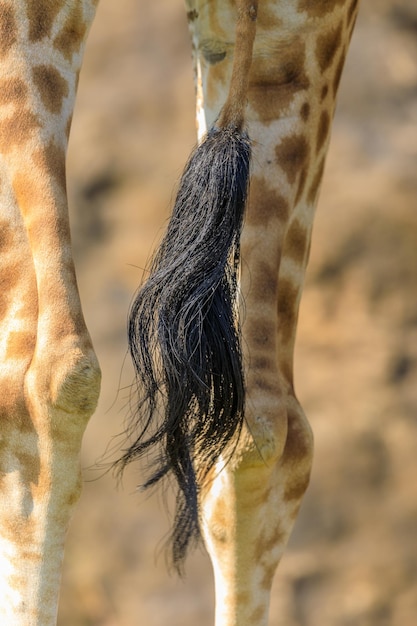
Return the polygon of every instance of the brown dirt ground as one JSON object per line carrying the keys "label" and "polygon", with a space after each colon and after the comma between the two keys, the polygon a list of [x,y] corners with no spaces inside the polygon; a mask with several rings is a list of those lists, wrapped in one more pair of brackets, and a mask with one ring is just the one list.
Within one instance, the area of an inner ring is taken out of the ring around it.
{"label": "brown dirt ground", "polygon": [[[270,626],[411,626],[417,623],[417,198],[417,10],[414,0],[368,0],[363,6],[345,72],[318,213],[310,265],[301,314],[296,358],[297,390],[315,432],[316,450],[312,482],[288,549],[274,582]],[[209,561],[202,551],[190,558],[185,583],[169,576],[159,549],[169,524],[158,497],[146,498],[134,492],[139,470],[130,471],[119,491],[110,475],[96,481],[91,467],[123,425],[132,371],[123,362],[126,350],[125,323],[128,305],[140,279],[143,265],[167,218],[172,190],[194,141],[194,99],[188,37],[182,3],[169,0],[102,0],[88,44],[68,159],[74,245],[84,311],[103,369],[102,400],[85,436],[82,457],[86,486],[68,536],[59,618],[59,626],[192,626],[213,624],[213,586]]]}

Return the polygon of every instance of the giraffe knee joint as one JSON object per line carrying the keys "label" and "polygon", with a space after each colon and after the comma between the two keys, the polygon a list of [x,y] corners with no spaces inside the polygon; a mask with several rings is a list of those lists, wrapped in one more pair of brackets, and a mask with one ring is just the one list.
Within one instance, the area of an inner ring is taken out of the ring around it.
{"label": "giraffe knee joint", "polygon": [[96,358],[91,355],[82,355],[81,358],[76,358],[74,363],[59,376],[52,381],[51,390],[51,396],[52,404],[57,408],[69,413],[83,414],[90,416],[95,410],[97,403],[100,389],[101,373]]}
{"label": "giraffe knee joint", "polygon": [[[69,431],[73,432],[74,442],[84,431],[87,423],[96,408],[100,390],[101,374],[98,362],[92,349],[84,350],[77,349],[69,350],[52,361],[36,357],[26,375],[25,393],[34,415],[40,415],[48,411],[55,434]],[[74,417],[72,419],[63,419],[63,414]]]}

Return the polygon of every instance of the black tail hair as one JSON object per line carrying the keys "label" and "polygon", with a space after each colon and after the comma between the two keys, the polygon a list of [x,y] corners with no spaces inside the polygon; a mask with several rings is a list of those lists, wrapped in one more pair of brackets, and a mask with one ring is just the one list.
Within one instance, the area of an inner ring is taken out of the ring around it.
{"label": "black tail hair", "polygon": [[251,150],[249,138],[242,129],[242,119],[237,122],[228,120],[224,126],[213,128],[191,156],[183,174],[167,232],[150,268],[150,276],[137,295],[131,308],[128,327],[129,348],[135,368],[140,402],[130,431],[136,438],[116,464],[121,471],[130,462],[152,449],[159,450],[153,470],[144,487],[151,487],[168,475],[173,475],[178,486],[178,494],[172,536],[173,564],[180,573],[189,544],[198,542],[200,531],[198,502],[202,484],[228,444],[237,440],[243,424],[245,394],[237,303],[237,279],[241,234],[248,187]]}

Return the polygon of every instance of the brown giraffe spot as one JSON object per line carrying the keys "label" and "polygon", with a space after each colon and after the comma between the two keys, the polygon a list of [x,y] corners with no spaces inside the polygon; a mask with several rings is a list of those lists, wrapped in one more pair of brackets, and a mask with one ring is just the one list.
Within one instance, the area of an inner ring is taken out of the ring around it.
{"label": "brown giraffe spot", "polygon": [[67,81],[58,71],[54,66],[39,65],[32,68],[32,73],[34,82],[40,94],[44,106],[52,113],[60,113],[64,98],[68,96],[69,90]]}
{"label": "brown giraffe spot", "polygon": [[323,175],[325,163],[325,157],[324,155],[320,162],[316,173],[310,187],[308,192],[307,199],[310,205],[314,205],[316,199]]}
{"label": "brown giraffe spot", "polygon": [[296,481],[291,482],[286,488],[284,494],[284,501],[288,502],[291,501],[297,501],[301,500],[306,491],[309,484],[310,478],[309,471],[306,474],[302,476]]}
{"label": "brown giraffe spot", "polygon": [[0,81],[0,104],[4,105],[6,104],[15,103],[21,106],[26,98],[28,90],[26,85],[22,79],[18,78],[7,78]]}
{"label": "brown giraffe spot", "polygon": [[258,371],[263,370],[270,371],[275,369],[276,367],[275,359],[271,356],[267,356],[251,355],[250,362],[250,367],[252,371]]}
{"label": "brown giraffe spot", "polygon": [[300,223],[298,219],[294,219],[290,225],[285,240],[285,255],[301,265],[305,262],[306,249],[308,244],[308,230]]}
{"label": "brown giraffe spot", "polygon": [[350,29],[348,33],[347,41],[350,42],[351,39],[354,31],[357,15],[357,13],[355,13],[353,22],[352,23],[350,27]]}
{"label": "brown giraffe spot", "polygon": [[251,368],[247,377],[247,385],[250,390],[251,394],[253,394],[254,390],[262,391],[263,395],[267,394],[274,399],[280,396],[281,387],[279,383],[277,366],[275,362],[271,360],[269,367],[261,368],[256,368],[252,367],[252,358],[250,362]]}
{"label": "brown giraffe spot", "polygon": [[278,564],[275,559],[268,564],[263,566],[264,570],[263,575],[261,581],[261,585],[263,589],[270,591],[273,578],[275,574]]}
{"label": "brown giraffe spot", "polygon": [[11,6],[2,2],[0,5],[0,58],[5,57],[11,48],[15,43],[17,39],[17,26],[14,12],[12,6]]}
{"label": "brown giraffe spot", "polygon": [[292,508],[289,512],[289,519],[295,522],[298,516],[300,509],[301,505],[301,501],[300,501],[297,503],[296,501],[292,501]]}
{"label": "brown giraffe spot", "polygon": [[273,529],[272,533],[268,535],[264,532],[258,539],[256,543],[254,557],[256,562],[258,563],[262,561],[262,557],[266,554],[269,556],[270,552],[278,545],[283,545],[286,540],[286,533],[282,529],[278,523],[276,523],[276,527]]}
{"label": "brown giraffe spot", "polygon": [[[5,425],[10,422],[13,426],[13,432],[17,429],[22,434],[33,432],[33,425],[31,418],[27,409],[26,402],[23,396],[23,390],[20,385],[20,380],[16,384],[8,378],[0,380],[0,396],[1,400],[0,413],[0,423],[2,427],[3,443],[8,440],[7,433],[5,435]],[[6,457],[0,454],[0,475],[4,473],[4,469],[1,465]]]}
{"label": "brown giraffe spot", "polygon": [[34,153],[33,158],[34,163],[48,174],[52,175],[57,183],[65,193],[66,191],[66,180],[65,157],[65,150],[57,145],[51,140],[46,147],[41,149]]}
{"label": "brown giraffe spot", "polygon": [[333,29],[328,32],[323,34],[318,37],[316,47],[316,55],[321,71],[323,72],[331,66],[335,56],[340,48],[342,41],[343,26],[341,22],[337,28]]}
{"label": "brown giraffe spot", "polygon": [[280,388],[277,380],[275,375],[271,375],[271,371],[261,376],[255,376],[251,377],[251,387],[259,390],[267,394],[271,394],[274,398],[279,392]]}
{"label": "brown giraffe spot", "polygon": [[298,311],[298,300],[299,292],[297,286],[289,279],[282,278],[279,282],[278,287],[278,316],[281,339],[285,340],[289,340],[292,336],[297,321]]}
{"label": "brown giraffe spot", "polygon": [[258,318],[251,321],[248,320],[246,324],[246,334],[248,341],[254,349],[257,348],[263,348],[268,345],[271,341],[275,339],[276,327],[275,321],[266,318],[262,319],[258,317]]}
{"label": "brown giraffe spot", "polygon": [[77,91],[79,83],[80,74],[81,68],[80,68],[76,71],[75,78],[75,91]]}
{"label": "brown giraffe spot", "polygon": [[251,180],[250,189],[250,196],[249,205],[247,213],[247,222],[253,225],[267,226],[272,217],[277,218],[282,222],[287,222],[289,214],[289,202],[280,194],[276,190],[269,187],[265,179],[259,177],[255,177]]}
{"label": "brown giraffe spot", "polygon": [[35,346],[35,341],[36,339],[32,333],[28,332],[11,332],[8,337],[7,346],[6,358],[26,358],[28,354],[32,354]]}
{"label": "brown giraffe spot", "polygon": [[309,258],[310,258],[311,246],[312,241],[311,240],[311,231],[307,239],[307,242],[305,258],[305,265],[307,266]]}
{"label": "brown giraffe spot", "polygon": [[239,591],[237,594],[236,598],[236,602],[238,606],[242,606],[248,604],[250,600],[250,596],[249,592],[245,591]]}
{"label": "brown giraffe spot", "polygon": [[333,92],[334,96],[336,96],[340,82],[342,75],[345,59],[345,54],[342,54],[337,67],[333,81]]}
{"label": "brown giraffe spot", "polygon": [[66,502],[69,508],[73,508],[76,505],[80,498],[81,493],[82,485],[80,484],[78,489],[68,495],[67,500]]}
{"label": "brown giraffe spot", "polygon": [[26,143],[30,137],[33,130],[40,127],[39,121],[36,115],[29,110],[17,108],[13,114],[10,117],[0,120],[0,151],[5,154],[10,152],[15,147]]}
{"label": "brown giraffe spot", "polygon": [[10,292],[13,288],[18,282],[22,274],[22,270],[18,261],[14,260],[9,263],[2,266],[0,276],[0,288],[1,292],[5,295]]}
{"label": "brown giraffe spot", "polygon": [[42,191],[34,178],[29,173],[26,169],[21,171],[17,171],[13,179],[13,190],[15,195],[16,201],[23,216],[25,216],[28,210],[34,205],[42,203]]}
{"label": "brown giraffe spot", "polygon": [[74,115],[70,114],[67,121],[66,125],[66,129],[65,132],[67,140],[69,139],[72,123],[73,116]]}
{"label": "brown giraffe spot", "polygon": [[309,80],[305,70],[305,44],[299,39],[291,45],[279,50],[276,54],[275,61],[271,63],[268,55],[259,54],[254,57],[251,68],[248,95],[249,102],[259,117],[261,121],[266,122],[279,118],[287,110],[295,95],[309,87]]}
{"label": "brown giraffe spot", "polygon": [[[292,467],[294,463],[302,463],[310,458],[313,444],[311,431],[301,410],[299,414],[293,407],[288,410],[288,427],[287,438],[283,458],[284,463]],[[297,483],[304,483],[309,478],[304,476],[304,472],[302,472],[302,477],[297,479]]]}
{"label": "brown giraffe spot", "polygon": [[329,131],[331,122],[329,113],[325,109],[320,116],[319,124],[317,132],[316,145],[316,154],[318,154],[323,146],[328,136]]}
{"label": "brown giraffe spot", "polygon": [[356,19],[358,4],[358,0],[352,0],[352,2],[348,10],[347,15],[347,23],[350,27],[354,26]]}
{"label": "brown giraffe spot", "polygon": [[0,220],[0,252],[3,254],[9,249],[13,247],[14,235],[9,223],[7,220]]}
{"label": "brown giraffe spot", "polygon": [[86,36],[87,30],[87,25],[83,19],[82,8],[79,4],[73,6],[62,29],[55,38],[53,44],[55,48],[60,51],[67,60],[71,61],[73,54],[78,52]]}
{"label": "brown giraffe spot", "polygon": [[41,2],[29,0],[31,1],[26,2],[26,8],[29,25],[29,41],[34,42],[39,41],[45,37],[49,37],[51,34],[51,30],[56,17],[65,4],[65,0],[44,0]]}
{"label": "brown giraffe spot", "polygon": [[190,23],[194,21],[198,18],[199,15],[197,10],[193,9],[193,10],[187,12],[187,19]]}
{"label": "brown giraffe spot", "polygon": [[13,451],[20,466],[20,471],[22,478],[24,484],[29,485],[30,483],[37,484],[40,471],[40,460],[36,453],[36,446],[34,455],[18,450]]}
{"label": "brown giraffe spot", "polygon": [[310,152],[310,148],[305,136],[301,135],[292,135],[282,139],[281,143],[275,148],[277,163],[284,171],[290,184],[294,183],[297,176],[306,166]]}
{"label": "brown giraffe spot", "polygon": [[328,94],[329,90],[329,86],[326,84],[325,84],[322,89],[321,94],[320,101],[321,103],[324,101]]}
{"label": "brown giraffe spot", "polygon": [[[7,299],[4,294],[5,293],[1,293],[0,296],[0,321],[4,319],[6,317],[9,307],[8,297]],[[0,283],[1,285],[1,280]]]}
{"label": "brown giraffe spot", "polygon": [[312,17],[323,17],[334,10],[336,6],[344,5],[345,0],[322,0],[318,1],[306,0],[298,0],[298,11],[305,11]]}
{"label": "brown giraffe spot", "polygon": [[301,198],[302,197],[307,179],[307,175],[308,171],[307,167],[304,167],[301,171],[298,184],[297,191],[295,198],[295,204],[297,205]]}
{"label": "brown giraffe spot", "polygon": [[270,258],[269,262],[265,260],[257,260],[251,267],[251,298],[262,303],[274,301],[276,296],[278,280],[278,263],[273,261],[275,260]]}
{"label": "brown giraffe spot", "polygon": [[308,102],[304,102],[300,110],[300,115],[304,122],[305,122],[309,119],[310,113],[310,105]]}
{"label": "brown giraffe spot", "polygon": [[[28,546],[33,545],[33,536],[36,529],[34,517],[28,513],[25,516],[17,515],[12,514],[2,519],[2,529],[4,538],[14,543],[18,542],[19,547]],[[25,551],[26,558],[34,561],[40,559],[40,555],[30,550]],[[27,498],[30,499],[30,493],[27,492],[23,497],[23,502],[28,502]],[[18,561],[15,566],[18,572],[20,563]]]}

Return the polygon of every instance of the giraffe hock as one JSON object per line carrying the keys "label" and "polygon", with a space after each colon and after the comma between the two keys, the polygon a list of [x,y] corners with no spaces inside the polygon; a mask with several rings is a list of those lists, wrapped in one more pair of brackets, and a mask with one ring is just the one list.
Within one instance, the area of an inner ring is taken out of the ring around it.
{"label": "giraffe hock", "polygon": [[234,127],[220,128],[213,128],[191,156],[182,177],[172,215],[164,238],[150,268],[150,276],[137,295],[130,312],[128,332],[130,350],[137,376],[139,405],[128,431],[129,438],[135,439],[118,462],[119,469],[151,450],[156,450],[151,466],[151,473],[144,487],[156,485],[163,477],[172,476],[178,487],[175,518],[172,533],[172,557],[174,566],[180,573],[189,546],[200,539],[198,503],[201,486],[228,443],[237,441],[242,426],[244,409],[244,386],[239,323],[237,313],[237,280],[240,240],[249,179],[250,142],[246,134]]}

